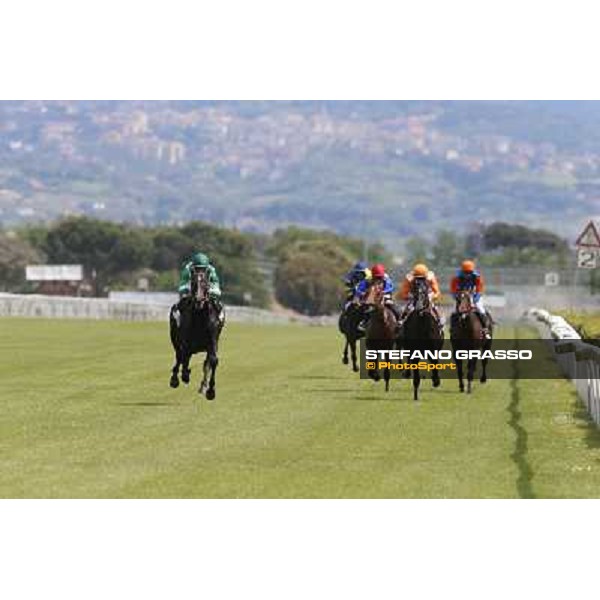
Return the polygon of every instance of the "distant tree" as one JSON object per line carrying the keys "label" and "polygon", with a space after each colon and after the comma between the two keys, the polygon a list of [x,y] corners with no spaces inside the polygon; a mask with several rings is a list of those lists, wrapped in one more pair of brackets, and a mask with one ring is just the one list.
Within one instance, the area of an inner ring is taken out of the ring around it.
{"label": "distant tree", "polygon": [[[350,261],[356,261],[363,258],[363,240],[356,238],[339,235],[330,230],[308,229],[294,226],[283,229],[279,229],[274,232],[271,243],[267,248],[267,253],[275,258],[280,257],[298,241],[311,242],[323,241],[336,246],[345,250],[350,257]],[[390,263],[393,258],[384,245],[378,242],[373,242],[369,240],[368,249],[368,258],[371,263],[379,262]]]}
{"label": "distant tree", "polygon": [[427,262],[430,258],[430,244],[423,238],[415,236],[408,239],[406,243],[407,262],[409,266],[419,262]]}
{"label": "distant tree", "polygon": [[453,266],[459,264],[461,260],[465,257],[465,244],[456,233],[448,230],[441,230],[437,232],[434,243],[432,247],[432,253],[431,262],[436,268],[442,266]]}
{"label": "distant tree", "polygon": [[5,291],[17,291],[21,289],[25,286],[25,267],[29,264],[40,264],[43,260],[43,255],[30,244],[27,240],[20,237],[15,233],[0,232],[0,290]]}
{"label": "distant tree", "polygon": [[82,264],[87,272],[95,271],[98,286],[103,287],[109,283],[111,277],[123,271],[130,271],[147,265],[150,259],[152,249],[151,238],[141,230],[110,222],[96,220],[83,217],[76,217],[63,220],[50,228],[42,245],[49,263]]}
{"label": "distant tree", "polygon": [[31,246],[41,251],[44,246],[48,232],[48,227],[43,225],[29,225],[22,228],[17,231],[19,237],[25,240],[31,244]]}
{"label": "distant tree", "polygon": [[173,270],[177,269],[183,259],[188,256],[193,252],[194,245],[193,241],[186,237],[180,229],[169,227],[162,227],[152,230],[152,251],[151,266],[158,271]]}
{"label": "distant tree", "polygon": [[[156,271],[169,273],[157,278],[157,285],[166,290],[174,278],[177,282],[177,273],[183,262],[195,252],[206,253],[217,269],[222,285],[224,302],[232,304],[247,304],[247,297],[251,298],[250,304],[261,307],[268,306],[269,296],[262,274],[257,269],[253,240],[248,236],[238,231],[224,228],[200,221],[192,221],[181,228],[167,227],[156,228],[150,232],[153,244],[153,248],[151,265]],[[169,288],[175,290],[176,284]]]}
{"label": "distant tree", "polygon": [[514,247],[520,248],[533,247],[542,250],[561,252],[568,250],[568,244],[564,239],[550,231],[539,229],[532,229],[522,225],[497,222],[486,227],[484,234],[484,240],[486,249],[492,250],[497,248]]}
{"label": "distant tree", "polygon": [[571,257],[571,251],[568,244],[564,239],[550,231],[539,229],[531,229],[522,225],[511,224],[498,222],[487,226],[484,233],[485,252],[481,258],[482,264],[498,266],[507,266],[530,265],[564,267],[569,264]]}
{"label": "distant tree", "polygon": [[309,253],[300,253],[283,262],[277,267],[275,275],[276,297],[281,304],[304,314],[313,315],[331,314],[339,308],[342,295],[342,285],[338,275],[347,263],[340,264],[330,257],[321,258],[317,255]]}
{"label": "distant tree", "polygon": [[275,290],[277,300],[282,304],[304,314],[313,315],[330,314],[338,310],[343,293],[342,276],[351,264],[354,258],[347,248],[342,247],[333,240],[306,240],[298,239],[280,251],[280,261],[275,272]]}

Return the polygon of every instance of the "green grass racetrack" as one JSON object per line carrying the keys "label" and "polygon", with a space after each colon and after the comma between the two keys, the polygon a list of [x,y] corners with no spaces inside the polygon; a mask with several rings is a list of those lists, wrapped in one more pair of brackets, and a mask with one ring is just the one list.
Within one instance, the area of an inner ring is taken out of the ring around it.
{"label": "green grass racetrack", "polygon": [[[222,340],[216,399],[212,403],[195,393],[199,382],[199,357],[194,357],[191,386],[172,390],[168,386],[172,357],[166,324],[18,319],[0,319],[0,496],[7,498],[99,497],[104,498],[175,497],[216,498],[519,497],[600,497],[600,435],[577,403],[572,385],[564,380],[489,381],[484,387],[478,383],[472,396],[458,394],[456,381],[443,380],[441,389],[433,390],[429,380],[422,385],[421,403],[413,403],[408,381],[393,380],[388,395],[381,384],[361,380],[340,362],[341,336],[332,328],[227,324]],[[499,334],[512,335],[510,327]]]}

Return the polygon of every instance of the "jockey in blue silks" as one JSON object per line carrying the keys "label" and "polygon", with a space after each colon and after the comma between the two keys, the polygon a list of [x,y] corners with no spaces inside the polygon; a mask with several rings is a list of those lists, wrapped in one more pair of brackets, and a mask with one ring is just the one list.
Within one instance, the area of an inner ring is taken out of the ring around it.
{"label": "jockey in blue silks", "polygon": [[345,276],[343,280],[346,287],[346,297],[345,308],[347,308],[348,304],[354,299],[357,286],[363,281],[369,281],[371,278],[371,271],[366,262],[359,260]]}
{"label": "jockey in blue silks", "polygon": [[[370,269],[372,277],[368,280],[364,279],[357,285],[353,301],[360,303],[364,298],[372,285],[376,283],[383,282],[383,289],[384,303],[394,314],[397,320],[400,321],[400,314],[391,296],[395,290],[395,286],[390,276],[386,273],[384,265],[380,264],[376,264]],[[364,331],[366,324],[366,319],[359,324],[359,329]]]}

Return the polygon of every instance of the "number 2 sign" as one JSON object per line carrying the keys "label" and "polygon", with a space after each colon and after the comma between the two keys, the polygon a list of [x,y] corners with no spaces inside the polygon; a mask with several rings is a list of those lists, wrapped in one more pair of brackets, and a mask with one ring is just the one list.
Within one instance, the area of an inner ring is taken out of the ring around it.
{"label": "number 2 sign", "polygon": [[577,264],[578,268],[591,269],[595,269],[597,265],[597,254],[595,249],[587,248],[579,248],[577,254]]}

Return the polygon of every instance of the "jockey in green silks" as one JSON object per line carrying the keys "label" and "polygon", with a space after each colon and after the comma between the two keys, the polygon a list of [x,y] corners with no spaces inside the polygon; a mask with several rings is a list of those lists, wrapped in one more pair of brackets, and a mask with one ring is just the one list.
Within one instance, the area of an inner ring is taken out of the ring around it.
{"label": "jockey in green silks", "polygon": [[[206,278],[209,286],[208,289],[209,298],[219,310],[219,320],[224,321],[224,313],[221,298],[222,293],[219,278],[216,269],[211,263],[207,255],[200,252],[196,252],[187,260],[183,264],[180,273],[180,282],[178,288],[180,298],[179,309],[181,306],[181,300],[191,295],[191,280],[193,268],[200,268],[205,270],[206,274]],[[178,314],[175,317],[179,323],[178,318]]]}

